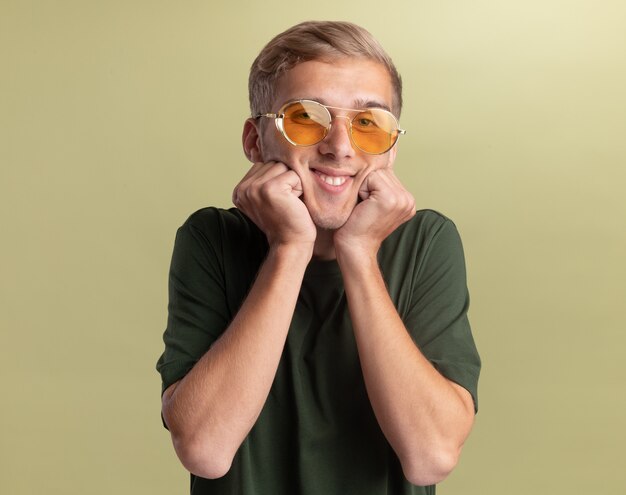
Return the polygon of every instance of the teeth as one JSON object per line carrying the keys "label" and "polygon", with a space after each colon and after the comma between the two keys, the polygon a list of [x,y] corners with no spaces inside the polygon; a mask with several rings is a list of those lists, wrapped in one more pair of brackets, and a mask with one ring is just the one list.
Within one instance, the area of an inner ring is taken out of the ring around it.
{"label": "teeth", "polygon": [[336,186],[340,186],[346,182],[346,177],[338,177],[328,176],[320,173],[319,176],[324,182],[330,185]]}

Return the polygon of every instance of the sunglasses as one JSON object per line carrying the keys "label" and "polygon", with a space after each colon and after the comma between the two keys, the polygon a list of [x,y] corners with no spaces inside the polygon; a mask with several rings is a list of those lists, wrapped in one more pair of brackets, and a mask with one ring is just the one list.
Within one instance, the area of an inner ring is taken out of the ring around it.
{"label": "sunglasses", "polygon": [[296,146],[310,146],[321,142],[329,133],[333,119],[329,109],[345,111],[356,114],[352,118],[344,115],[333,118],[349,118],[350,139],[353,145],[360,150],[369,154],[382,154],[391,149],[396,143],[400,134],[407,133],[398,127],[398,121],[392,113],[380,108],[358,109],[350,109],[328,106],[312,100],[298,100],[285,103],[277,113],[268,113],[258,114],[255,118],[265,117],[275,119],[276,126],[288,142]]}

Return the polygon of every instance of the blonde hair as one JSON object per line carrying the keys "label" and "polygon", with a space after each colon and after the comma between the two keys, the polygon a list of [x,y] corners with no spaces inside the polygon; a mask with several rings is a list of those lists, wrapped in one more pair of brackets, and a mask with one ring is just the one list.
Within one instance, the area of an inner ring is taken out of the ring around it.
{"label": "blonde hair", "polygon": [[402,85],[401,78],[391,59],[376,39],[366,30],[352,23],[336,21],[308,21],[296,25],[273,38],[261,51],[251,66],[248,85],[251,114],[255,116],[269,111],[274,99],[276,83],[280,76],[298,64],[310,60],[330,61],[343,57],[360,57],[381,63],[387,70],[390,76],[394,92],[393,111],[399,117],[402,105]]}

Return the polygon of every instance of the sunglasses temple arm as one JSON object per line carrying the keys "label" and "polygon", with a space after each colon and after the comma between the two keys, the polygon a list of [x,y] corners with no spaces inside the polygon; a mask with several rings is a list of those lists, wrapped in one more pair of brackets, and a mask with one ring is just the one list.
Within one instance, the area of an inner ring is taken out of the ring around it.
{"label": "sunglasses temple arm", "polygon": [[258,114],[253,118],[257,119],[262,117],[273,118],[278,118],[280,117],[279,114],[273,113],[260,113],[262,114]]}

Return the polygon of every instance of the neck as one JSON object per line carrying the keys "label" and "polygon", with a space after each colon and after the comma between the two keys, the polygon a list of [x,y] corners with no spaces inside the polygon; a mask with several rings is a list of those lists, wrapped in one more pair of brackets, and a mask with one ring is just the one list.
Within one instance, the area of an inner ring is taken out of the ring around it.
{"label": "neck", "polygon": [[318,228],[313,252],[313,256],[318,259],[325,260],[331,260],[336,258],[334,243],[334,230],[322,229]]}

